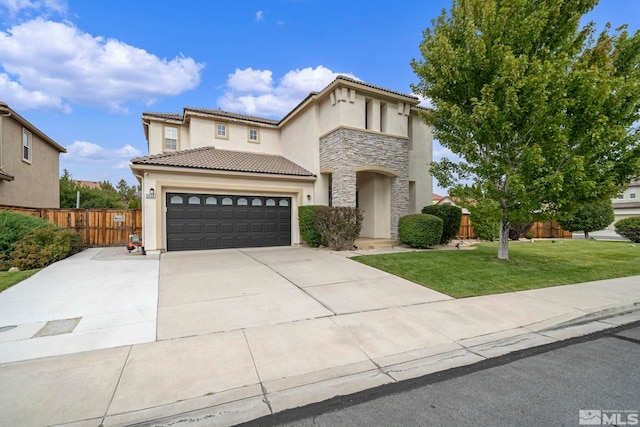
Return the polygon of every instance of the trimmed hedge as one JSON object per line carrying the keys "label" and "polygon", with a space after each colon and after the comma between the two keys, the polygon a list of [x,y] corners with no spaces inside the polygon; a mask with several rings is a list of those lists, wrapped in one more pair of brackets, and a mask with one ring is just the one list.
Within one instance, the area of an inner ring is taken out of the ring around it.
{"label": "trimmed hedge", "polygon": [[428,248],[439,243],[442,237],[444,220],[436,216],[427,214],[413,214],[401,217],[398,224],[399,238],[402,243],[415,248]]}
{"label": "trimmed hedge", "polygon": [[301,236],[306,243],[313,247],[317,247],[323,244],[322,237],[319,231],[314,218],[315,211],[319,208],[325,207],[327,206],[313,205],[308,205],[306,206],[299,206],[298,211],[299,227]]}
{"label": "trimmed hedge", "polygon": [[320,206],[314,210],[314,218],[316,226],[321,236],[322,241],[329,247],[334,250],[350,249],[360,234],[362,228],[363,214],[361,209],[353,207],[336,207]]}
{"label": "trimmed hedge", "polygon": [[614,225],[616,233],[636,243],[640,243],[640,216],[634,216],[617,221]]}
{"label": "trimmed hedge", "polygon": [[462,217],[462,209],[456,206],[450,205],[430,205],[425,207],[421,210],[423,214],[428,214],[436,216],[443,220],[443,229],[442,236],[440,240],[440,244],[446,244],[456,237],[460,228]]}

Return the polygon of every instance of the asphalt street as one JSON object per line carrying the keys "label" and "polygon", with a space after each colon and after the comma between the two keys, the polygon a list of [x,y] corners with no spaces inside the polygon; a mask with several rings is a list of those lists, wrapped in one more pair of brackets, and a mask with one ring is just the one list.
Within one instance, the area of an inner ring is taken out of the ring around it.
{"label": "asphalt street", "polygon": [[454,369],[348,396],[266,417],[247,424],[254,426],[404,426],[542,426],[617,425],[640,425],[640,321],[623,327],[515,353],[462,368]]}

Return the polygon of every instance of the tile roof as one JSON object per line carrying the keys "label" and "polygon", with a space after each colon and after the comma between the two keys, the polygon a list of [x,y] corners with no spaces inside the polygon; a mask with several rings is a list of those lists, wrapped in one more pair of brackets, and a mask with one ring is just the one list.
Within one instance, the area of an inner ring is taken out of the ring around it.
{"label": "tile roof", "polygon": [[14,181],[15,177],[5,172],[0,169],[0,180]]}
{"label": "tile roof", "polygon": [[181,121],[183,120],[183,115],[181,114],[172,113],[152,112],[144,112],[143,111],[142,116],[148,116],[163,119],[165,119]]}
{"label": "tile roof", "polygon": [[135,165],[149,165],[190,168],[196,169],[228,171],[299,176],[314,177],[314,174],[280,155],[224,150],[217,149],[213,147],[205,147],[135,158],[130,161]]}
{"label": "tile roof", "polygon": [[393,94],[410,98],[417,100],[419,100],[418,96],[408,94],[401,92],[392,90],[378,86],[374,85],[358,80],[342,75],[338,75],[335,80],[341,80],[362,85],[367,87],[386,92]]}
{"label": "tile roof", "polygon": [[184,110],[187,111],[192,111],[205,114],[223,117],[229,118],[233,118],[243,120],[256,122],[273,125],[278,125],[280,120],[275,120],[254,116],[252,116],[234,113],[229,112],[218,109],[209,109],[190,107],[185,107]]}
{"label": "tile roof", "polygon": [[[276,126],[282,123],[310,98],[320,94],[336,82],[342,81],[360,85],[365,87],[416,100],[420,99],[416,96],[370,84],[342,75],[338,75],[332,82],[319,92],[312,92],[280,120],[234,113],[218,109],[209,109],[193,107],[184,107],[183,114],[154,112],[142,112],[143,117],[151,117],[161,119],[183,121],[189,111],[204,114],[232,119],[235,119]],[[426,110],[429,109],[417,106],[414,107]]]}

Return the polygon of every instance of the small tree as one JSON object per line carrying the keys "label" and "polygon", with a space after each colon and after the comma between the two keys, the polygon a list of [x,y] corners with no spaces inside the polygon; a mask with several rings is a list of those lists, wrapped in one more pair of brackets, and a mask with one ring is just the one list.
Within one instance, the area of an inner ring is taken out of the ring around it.
{"label": "small tree", "polygon": [[497,203],[489,200],[484,200],[473,204],[469,204],[467,208],[470,213],[470,223],[475,234],[480,240],[494,241],[498,239],[500,234],[500,215]]}
{"label": "small tree", "polygon": [[589,232],[600,230],[604,229],[614,221],[615,217],[611,202],[607,199],[601,201],[583,204],[574,212],[566,214],[559,218],[558,223],[564,229],[572,232],[583,231],[585,239],[589,239]]}

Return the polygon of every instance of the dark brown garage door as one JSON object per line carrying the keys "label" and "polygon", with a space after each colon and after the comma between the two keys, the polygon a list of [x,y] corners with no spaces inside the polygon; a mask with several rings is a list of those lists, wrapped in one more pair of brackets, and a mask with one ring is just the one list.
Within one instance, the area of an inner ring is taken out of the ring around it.
{"label": "dark brown garage door", "polygon": [[277,197],[221,195],[177,193],[168,193],[166,218],[167,228],[167,251],[274,246],[291,245],[291,198]]}

